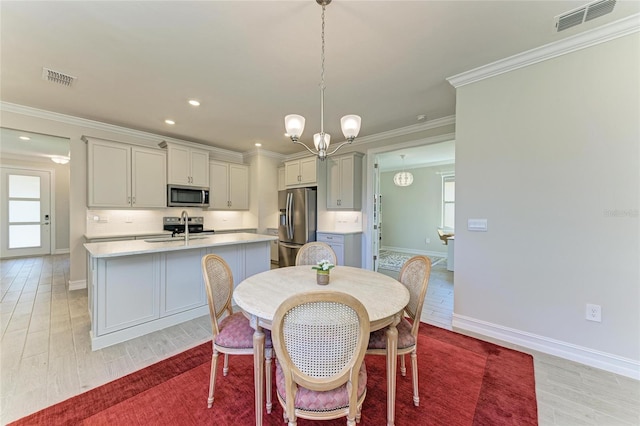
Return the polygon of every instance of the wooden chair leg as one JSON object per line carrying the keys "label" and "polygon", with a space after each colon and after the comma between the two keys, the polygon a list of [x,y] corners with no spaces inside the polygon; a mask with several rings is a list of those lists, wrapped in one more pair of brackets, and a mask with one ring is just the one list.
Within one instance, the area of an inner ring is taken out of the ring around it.
{"label": "wooden chair leg", "polygon": [[418,376],[417,353],[417,349],[414,349],[411,354],[412,369],[413,393],[413,401],[415,406],[419,406],[418,382]]}
{"label": "wooden chair leg", "polygon": [[270,414],[272,411],[272,364],[273,350],[268,348],[265,352],[265,368],[266,406],[267,413]]}
{"label": "wooden chair leg", "polygon": [[211,408],[214,400],[214,393],[216,373],[218,353],[214,348],[211,363],[210,382],[208,400],[208,408]]}
{"label": "wooden chair leg", "polygon": [[403,377],[406,376],[406,369],[405,356],[404,354],[400,356],[400,370],[401,374]]}
{"label": "wooden chair leg", "polygon": [[224,357],[223,374],[225,376],[227,376],[229,369],[228,365],[229,361],[228,362],[229,356],[225,352]]}

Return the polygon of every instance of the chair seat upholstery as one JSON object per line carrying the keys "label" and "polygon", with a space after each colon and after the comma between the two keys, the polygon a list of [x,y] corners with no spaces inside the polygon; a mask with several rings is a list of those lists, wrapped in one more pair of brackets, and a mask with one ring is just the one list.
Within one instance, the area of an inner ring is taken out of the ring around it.
{"label": "chair seat upholstery", "polygon": [[[328,411],[349,407],[349,398],[345,384],[335,389],[328,391],[312,391],[300,386],[296,394],[295,408],[307,411],[315,411],[319,412]],[[285,381],[283,371],[276,359],[276,381],[277,391],[281,398],[286,402],[286,396]],[[363,360],[358,377],[358,399],[361,398],[366,390],[367,380],[367,375],[365,363]]]}
{"label": "chair seat upholstery", "polygon": [[[241,312],[237,312],[221,320],[219,324],[220,331],[215,337],[215,344],[220,347],[232,349],[247,349],[253,347],[253,341],[254,329],[250,326],[250,322]],[[264,330],[265,334],[265,348],[272,348],[271,334],[269,330]]]}
{"label": "chair seat upholstery", "polygon": [[[410,348],[416,344],[416,338],[411,334],[412,324],[405,318],[403,318],[397,326],[398,334],[398,349]],[[385,328],[372,332],[370,336],[367,350],[368,349],[386,349],[386,343],[387,339],[386,334],[386,328]]]}

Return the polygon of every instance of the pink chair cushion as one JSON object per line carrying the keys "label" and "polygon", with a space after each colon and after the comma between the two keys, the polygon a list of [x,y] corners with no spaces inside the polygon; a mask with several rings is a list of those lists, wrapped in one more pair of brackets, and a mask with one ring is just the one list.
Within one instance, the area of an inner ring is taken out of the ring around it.
{"label": "pink chair cushion", "polygon": [[[224,348],[237,349],[253,348],[253,338],[254,330],[250,325],[249,321],[240,311],[222,319],[219,323],[219,334],[215,336],[214,344]],[[272,348],[271,335],[270,331],[265,329],[265,348]]]}
{"label": "pink chair cushion", "polygon": [[[414,346],[416,343],[416,339],[411,333],[411,323],[404,317],[397,326],[398,334],[398,348],[408,348]],[[386,333],[387,327],[370,333],[368,349],[386,349]]]}
{"label": "pink chair cushion", "polygon": [[[346,384],[330,391],[312,391],[298,385],[298,390],[296,394],[295,407],[302,410],[323,412],[348,407],[349,402]],[[276,379],[277,391],[281,398],[286,401],[286,394],[284,374],[280,365],[276,359]],[[367,382],[367,374],[364,360],[359,371],[358,386],[358,399],[365,393]]]}

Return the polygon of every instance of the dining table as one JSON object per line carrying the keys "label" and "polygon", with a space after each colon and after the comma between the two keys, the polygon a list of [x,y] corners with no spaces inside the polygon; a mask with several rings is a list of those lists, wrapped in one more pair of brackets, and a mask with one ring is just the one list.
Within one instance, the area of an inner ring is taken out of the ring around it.
{"label": "dining table", "polygon": [[[261,426],[263,418],[265,329],[270,329],[275,312],[281,303],[291,296],[313,292],[328,290],[346,293],[358,299],[366,308],[369,318],[371,331],[379,330],[386,327],[387,345],[386,363],[387,375],[387,425],[394,426],[398,334],[396,326],[400,322],[405,307],[409,301],[409,292],[399,281],[378,272],[354,267],[338,266],[330,270],[330,279],[328,285],[318,285],[316,279],[316,271],[309,265],[273,269],[248,277],[235,287],[233,297],[234,302],[250,320],[251,327],[255,330],[253,338],[254,361],[255,409],[256,426]],[[271,412],[272,407],[267,406],[267,413]]]}

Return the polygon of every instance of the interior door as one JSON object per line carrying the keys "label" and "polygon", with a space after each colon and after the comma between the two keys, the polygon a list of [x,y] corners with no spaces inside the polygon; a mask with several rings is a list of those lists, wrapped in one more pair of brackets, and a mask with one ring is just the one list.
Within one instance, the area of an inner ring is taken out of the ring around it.
{"label": "interior door", "polygon": [[51,236],[50,189],[50,171],[43,171],[22,169],[2,168],[0,175],[1,200],[0,213],[1,239],[0,244],[0,257],[36,256],[50,254]]}
{"label": "interior door", "polygon": [[373,221],[372,244],[373,266],[373,270],[377,272],[378,266],[379,251],[381,238],[381,223],[382,225],[381,214],[380,175],[380,171],[377,156],[374,163],[374,168],[373,185],[374,189],[373,212]]}

